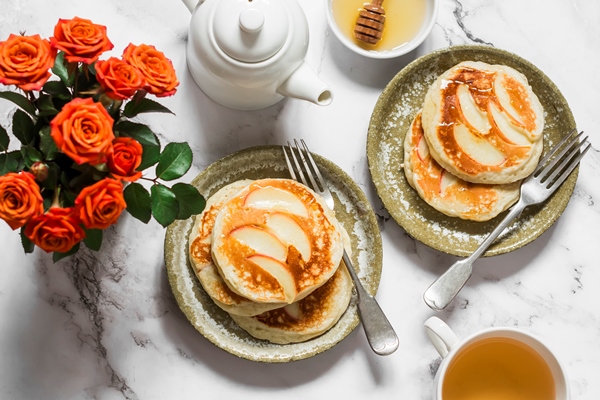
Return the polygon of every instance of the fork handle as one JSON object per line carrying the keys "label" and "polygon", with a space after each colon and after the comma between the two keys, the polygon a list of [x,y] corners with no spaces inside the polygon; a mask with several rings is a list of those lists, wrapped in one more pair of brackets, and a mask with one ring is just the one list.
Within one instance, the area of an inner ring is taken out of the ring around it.
{"label": "fork handle", "polygon": [[354,282],[357,294],[357,304],[364,331],[370,346],[375,353],[379,355],[389,355],[396,351],[399,345],[399,340],[393,328],[374,297],[365,290],[355,272],[348,255],[344,249],[343,260]]}
{"label": "fork handle", "polygon": [[519,200],[500,223],[486,238],[470,256],[454,263],[450,268],[428,287],[423,296],[425,302],[432,310],[439,311],[445,309],[463,287],[472,274],[472,265],[488,248],[514,219],[520,215],[523,210],[527,205],[521,198]]}

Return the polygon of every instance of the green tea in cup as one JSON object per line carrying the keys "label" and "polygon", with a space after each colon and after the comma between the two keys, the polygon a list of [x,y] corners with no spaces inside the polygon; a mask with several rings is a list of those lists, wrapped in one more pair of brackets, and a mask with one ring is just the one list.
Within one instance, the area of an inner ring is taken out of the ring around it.
{"label": "green tea in cup", "polygon": [[538,338],[520,329],[495,327],[482,330],[462,340],[457,337],[447,324],[435,316],[425,321],[425,330],[434,347],[443,358],[435,377],[434,400],[569,400],[569,391],[564,370],[550,349]]}
{"label": "green tea in cup", "polygon": [[518,340],[502,337],[493,337],[474,342],[460,350],[449,363],[442,386],[442,399],[447,400],[552,400],[556,399],[555,385],[552,372],[542,356],[529,346]]}

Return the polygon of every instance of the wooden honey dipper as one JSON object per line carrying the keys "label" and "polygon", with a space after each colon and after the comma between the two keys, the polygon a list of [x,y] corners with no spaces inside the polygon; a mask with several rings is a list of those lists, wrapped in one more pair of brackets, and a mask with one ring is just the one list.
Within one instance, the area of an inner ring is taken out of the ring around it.
{"label": "wooden honey dipper", "polygon": [[363,7],[359,12],[359,16],[356,22],[354,31],[356,39],[371,44],[376,44],[381,39],[385,21],[385,12],[382,6],[383,0],[374,0],[370,3],[365,3]]}

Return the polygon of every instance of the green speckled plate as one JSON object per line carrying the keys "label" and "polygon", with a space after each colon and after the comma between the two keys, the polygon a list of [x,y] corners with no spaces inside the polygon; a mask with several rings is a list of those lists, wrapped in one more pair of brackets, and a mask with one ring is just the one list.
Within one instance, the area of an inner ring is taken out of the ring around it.
{"label": "green speckled plate", "polygon": [[[446,216],[425,203],[407,183],[402,167],[404,155],[403,150],[404,137],[416,113],[422,106],[424,97],[429,87],[439,75],[459,62],[470,60],[511,66],[524,74],[544,107],[545,113],[544,146],[546,150],[576,126],[573,116],[565,99],[551,80],[531,63],[511,53],[491,47],[475,45],[464,45],[438,50],[419,58],[400,71],[388,84],[377,101],[370,122],[367,141],[367,152],[369,167],[378,195],[394,220],[412,237],[437,250],[459,256],[469,256],[504,216],[505,212],[488,222],[474,222]],[[534,240],[552,225],[564,210],[574,189],[578,172],[577,168],[550,200],[541,205],[529,207],[486,252],[486,256],[496,255],[515,250]]]}
{"label": "green speckled plate", "polygon": [[[194,217],[176,222],[168,227],[165,240],[165,262],[170,285],[179,306],[192,325],[211,342],[230,353],[246,359],[265,362],[287,362],[311,357],[332,347],[349,334],[359,323],[355,299],[352,299],[349,307],[335,326],[321,336],[302,343],[283,345],[275,344],[254,338],[238,327],[228,314],[215,305],[203,289],[195,275],[188,260],[188,238],[194,221]],[[320,156],[313,155],[336,200],[335,212],[338,219],[350,235],[352,246],[352,262],[366,290],[375,295],[380,281],[382,262],[382,252],[381,239],[375,215],[365,195],[354,181],[336,165]],[[251,148],[237,152],[214,163],[196,177],[191,183],[207,198],[225,185],[240,179],[279,178],[289,178],[281,147],[275,146],[264,146]]]}

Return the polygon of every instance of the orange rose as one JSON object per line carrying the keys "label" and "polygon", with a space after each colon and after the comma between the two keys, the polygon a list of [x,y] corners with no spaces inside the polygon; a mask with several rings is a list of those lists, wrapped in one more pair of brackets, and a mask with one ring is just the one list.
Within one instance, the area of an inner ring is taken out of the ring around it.
{"label": "orange rose", "polygon": [[113,143],[113,153],[109,156],[107,164],[110,172],[115,178],[130,182],[132,182],[140,178],[143,172],[136,170],[141,163],[143,150],[139,142],[132,138],[125,137],[121,137],[114,140]]}
{"label": "orange rose", "polygon": [[73,212],[73,208],[60,208],[56,207],[50,209],[47,213],[38,215],[30,220],[25,229],[25,235],[36,245],[47,252],[51,252],[55,251],[63,253],[68,252],[71,248],[85,237],[85,233],[80,225],[80,221]]}
{"label": "orange rose", "polygon": [[84,188],[77,197],[75,201],[75,209],[77,214],[87,229],[105,229],[116,222],[121,213],[126,207],[126,203],[123,197],[123,185],[120,181],[110,178],[106,178],[91,186]]}
{"label": "orange rose", "polygon": [[137,90],[142,89],[145,85],[145,79],[139,70],[135,67],[117,58],[112,57],[105,61],[100,60],[95,64],[96,74],[96,78],[104,90],[107,96],[114,100],[124,100],[130,98],[135,94]]}
{"label": "orange rose", "polygon": [[158,97],[163,97],[170,96],[174,94],[179,83],[173,66],[170,60],[153,46],[143,44],[138,46],[129,43],[123,54],[123,60],[139,69],[144,76],[146,81],[146,90]]}
{"label": "orange rose", "polygon": [[21,227],[27,223],[31,218],[43,213],[43,200],[38,186],[35,180],[34,175],[28,172],[20,172],[18,173],[9,173],[0,177],[0,218],[4,219],[13,230]]}
{"label": "orange rose", "polygon": [[113,120],[101,103],[96,103],[90,98],[76,98],[64,106],[60,112],[54,117],[50,124],[51,130],[51,135],[59,149],[79,164],[87,163],[94,165],[104,163],[112,152],[112,142],[115,137],[112,129]]}
{"label": "orange rose", "polygon": [[51,75],[49,69],[53,67],[56,55],[56,50],[51,47],[49,41],[41,38],[39,35],[27,36],[18,36],[11,34],[7,40],[0,43],[0,83],[7,85],[15,85],[25,91],[40,90]]}
{"label": "orange rose", "polygon": [[102,53],[112,49],[113,45],[108,38],[106,34],[106,27],[101,25],[94,24],[89,20],[75,17],[71,20],[66,20],[60,19],[54,29],[54,37],[50,38],[52,47],[61,50],[65,52],[65,59],[69,62],[81,62],[90,64],[97,60]]}

